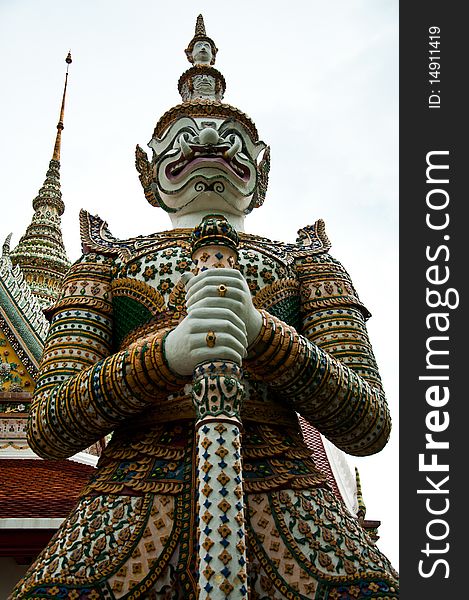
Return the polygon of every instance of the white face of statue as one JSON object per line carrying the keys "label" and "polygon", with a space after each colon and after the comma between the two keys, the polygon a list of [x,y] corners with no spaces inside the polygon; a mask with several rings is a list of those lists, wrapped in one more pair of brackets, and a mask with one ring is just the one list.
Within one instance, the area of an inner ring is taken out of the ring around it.
{"label": "white face of statue", "polygon": [[253,142],[243,125],[234,119],[182,117],[170,126],[160,139],[153,138],[149,145],[154,151],[153,165],[154,181],[159,195],[167,210],[183,215],[202,210],[219,210],[225,213],[236,215],[244,215],[251,203],[257,184],[257,159],[261,151],[267,146],[262,142]]}
{"label": "white face of statue", "polygon": [[202,40],[203,41],[197,41],[194,45],[192,53],[193,63],[195,65],[210,65],[213,57],[212,49],[210,43]]}

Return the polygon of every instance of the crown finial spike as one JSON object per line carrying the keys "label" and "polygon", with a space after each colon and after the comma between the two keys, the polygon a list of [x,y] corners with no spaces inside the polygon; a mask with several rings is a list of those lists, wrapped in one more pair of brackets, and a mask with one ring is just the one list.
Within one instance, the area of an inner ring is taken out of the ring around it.
{"label": "crown finial spike", "polygon": [[60,161],[61,138],[61,134],[64,127],[63,120],[64,122],[64,114],[66,93],[68,80],[68,73],[70,64],[72,63],[71,52],[69,51],[65,60],[67,67],[65,77],[65,81],[60,113],[59,121],[57,125],[57,132],[52,159],[53,160]]}
{"label": "crown finial spike", "polygon": [[202,14],[199,14],[196,21],[195,30],[195,36],[206,36],[206,32],[205,27],[203,16]]}

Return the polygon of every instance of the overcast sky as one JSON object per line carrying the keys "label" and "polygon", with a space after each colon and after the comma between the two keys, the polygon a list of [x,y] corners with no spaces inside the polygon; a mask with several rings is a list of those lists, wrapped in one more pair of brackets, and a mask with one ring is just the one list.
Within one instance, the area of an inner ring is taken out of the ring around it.
{"label": "overcast sky", "polygon": [[216,65],[227,81],[225,100],[248,114],[256,124],[262,139],[271,146],[271,174],[266,203],[246,220],[246,231],[285,241],[293,241],[299,228],[322,217],[333,245],[331,252],[348,269],[361,298],[373,315],[369,322],[369,330],[393,416],[394,428],[388,448],[374,457],[349,460],[360,469],[368,518],[381,520],[379,548],[398,566],[398,283],[397,277],[398,257],[398,0],[299,0],[288,2],[273,0],[217,0],[165,2],[154,0],[0,0],[0,66],[2,85],[0,164],[2,185],[0,243],[13,231],[13,248],[32,218],[32,201],[43,182],[54,144],[68,49],[72,54],[62,147],[61,176],[65,212],[62,223],[69,258],[74,261],[80,254],[78,212],[81,207],[105,219],[114,235],[123,238],[170,228],[167,213],[147,205],[134,166],[135,144],[146,147],[158,118],[169,108],[181,101],[176,87],[180,74],[190,66],[183,51],[193,35],[196,15],[203,12],[207,33],[219,47]]}

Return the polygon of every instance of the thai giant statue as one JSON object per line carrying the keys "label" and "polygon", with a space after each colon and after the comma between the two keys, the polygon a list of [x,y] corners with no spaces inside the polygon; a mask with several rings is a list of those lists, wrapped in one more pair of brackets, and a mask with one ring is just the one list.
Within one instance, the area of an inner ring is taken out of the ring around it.
{"label": "thai giant statue", "polygon": [[360,300],[344,267],[329,254],[330,245],[321,220],[300,230],[296,243],[281,243],[242,232],[245,217],[266,199],[270,155],[250,117],[223,101],[225,79],[214,66],[217,49],[200,16],[186,54],[192,65],[178,80],[182,102],[162,115],[150,140],[151,160],[137,145],[136,164],[147,201],[169,213],[173,228],[153,235],[118,241],[100,218],[81,211],[82,256],[67,273],[60,297],[48,311],[50,325],[29,425],[30,446],[43,458],[68,457],[102,439],[108,440],[94,474],[73,511],[15,589],[11,598],[111,599],[260,598],[317,599],[397,598],[397,574],[332,488],[301,435],[298,414],[344,452],[361,457],[381,451],[390,434],[390,418],[365,324],[369,314]]}

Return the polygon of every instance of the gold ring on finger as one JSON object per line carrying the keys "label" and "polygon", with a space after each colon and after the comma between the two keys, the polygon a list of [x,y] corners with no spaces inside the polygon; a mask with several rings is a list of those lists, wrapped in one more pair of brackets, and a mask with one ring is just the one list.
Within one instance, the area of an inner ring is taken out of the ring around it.
{"label": "gold ring on finger", "polygon": [[214,331],[210,330],[207,332],[206,339],[206,343],[208,347],[212,348],[215,346],[216,340],[216,336]]}
{"label": "gold ring on finger", "polygon": [[227,286],[223,285],[225,284],[220,284],[217,289],[219,297],[225,297],[227,290]]}

